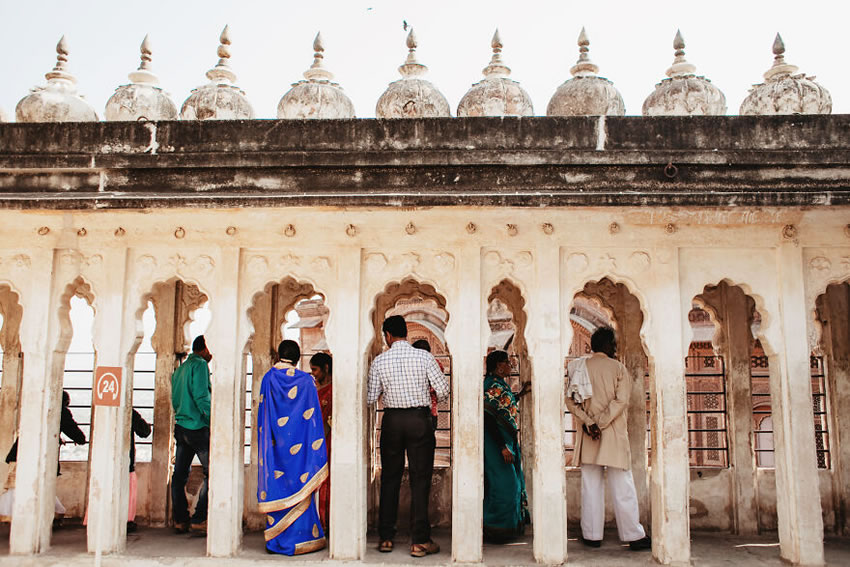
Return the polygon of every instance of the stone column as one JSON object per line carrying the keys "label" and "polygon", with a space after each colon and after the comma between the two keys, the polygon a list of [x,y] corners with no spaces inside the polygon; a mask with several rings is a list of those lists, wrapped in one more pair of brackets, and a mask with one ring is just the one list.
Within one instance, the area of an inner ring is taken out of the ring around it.
{"label": "stone column", "polygon": [[[2,355],[3,383],[0,392],[0,457],[6,456],[1,452],[8,451],[17,436],[23,366],[23,360],[19,333],[22,315],[22,311],[17,294],[9,290],[2,290],[0,294],[0,311],[3,315],[2,330],[0,330],[0,341],[3,351]],[[5,479],[7,475],[9,466],[4,459],[0,458],[0,479]]]}
{"label": "stone column", "polygon": [[758,533],[757,481],[753,442],[753,432],[751,374],[750,364],[752,336],[751,327],[754,304],[738,286],[731,287],[724,282],[701,294],[706,303],[715,313],[720,329],[720,351],[724,358],[726,367],[727,407],[727,420],[730,464],[733,475],[733,532],[740,535],[750,535]]}
{"label": "stone column", "polygon": [[205,336],[214,359],[212,383],[211,432],[207,552],[209,556],[225,557],[234,555],[241,548],[244,487],[244,374],[242,370],[242,346],[238,344],[238,324],[243,324],[238,299],[238,280],[232,276],[240,273],[240,249],[222,249],[219,263],[213,277],[218,277],[211,299],[212,320]]}
{"label": "stone column", "polygon": [[561,504],[566,501],[566,479],[564,471],[563,425],[564,403],[564,356],[561,338],[562,322],[566,317],[568,307],[562,304],[560,287],[560,252],[558,247],[540,245],[535,249],[533,287],[528,294],[528,341],[534,376],[532,381],[535,458],[532,476],[537,504],[533,508],[533,524],[534,528],[533,549],[536,561],[546,564],[561,564],[567,560],[567,521],[566,506]]}
{"label": "stone column", "polygon": [[[259,397],[263,377],[272,365],[271,355],[272,341],[271,330],[273,325],[271,308],[274,291],[257,295],[252,306],[253,335],[251,344],[252,366],[251,458],[250,465],[246,467],[245,480],[245,519],[248,529],[265,529],[265,515],[259,513],[257,496],[258,474],[258,432],[257,428],[258,420]],[[271,286],[273,290],[278,286]]]}
{"label": "stone column", "polygon": [[[535,501],[533,472],[536,459],[534,437],[535,439],[535,424],[533,406],[535,397],[533,391],[527,394],[519,403],[520,417],[520,426],[519,439],[522,455],[522,464],[528,501],[529,512],[533,514]],[[523,343],[523,348],[517,352],[520,363],[519,385],[532,380],[531,360],[528,355],[528,350]],[[514,341],[518,341],[515,336]]]}
{"label": "stone column", "polygon": [[452,453],[452,553],[453,561],[461,563],[481,562],[482,558],[483,480],[483,398],[482,362],[485,351],[485,344],[481,332],[490,330],[486,323],[485,293],[482,289],[480,248],[468,246],[458,251],[457,274],[464,274],[458,280],[456,297],[448,298],[450,318],[447,330],[447,338],[453,357],[453,382],[452,415],[453,422]]}
{"label": "stone column", "polygon": [[781,558],[796,564],[823,564],[823,528],[815,449],[809,359],[806,330],[808,323],[804,282],[802,249],[792,243],[782,243],[777,250],[777,281],[779,300],[777,318],[779,329],[773,346],[775,353],[769,357],[771,394],[775,450],[777,508]]}
{"label": "stone column", "polygon": [[825,355],[827,401],[829,405],[828,413],[833,417],[830,421],[831,452],[833,471],[833,490],[835,503],[836,531],[844,535],[850,535],[850,457],[850,420],[837,417],[850,415],[850,293],[850,287],[846,284],[829,286],[818,302],[818,309],[823,331],[822,342]]}
{"label": "stone column", "polygon": [[[61,411],[61,379],[64,357],[55,356],[54,349],[60,333],[60,325],[57,313],[61,287],[52,277],[35,277],[30,281],[21,324],[21,344],[26,362],[23,370],[20,421],[28,425],[20,430],[17,460],[17,476],[15,502],[10,534],[10,553],[14,555],[40,553],[49,549],[54,511],[56,472],[58,457],[58,435]],[[57,266],[53,250],[32,252],[32,269],[47,274],[54,274]]]}
{"label": "stone column", "polygon": [[[126,546],[126,531],[129,485],[129,458],[130,410],[133,382],[133,363],[129,362],[127,354],[135,336],[128,339],[126,328],[135,329],[135,321],[126,320],[135,316],[135,309],[126,309],[124,303],[124,286],[126,267],[126,254],[121,250],[105,254],[103,271],[105,275],[101,288],[97,290],[96,311],[93,326],[93,344],[96,355],[96,366],[122,367],[123,371],[118,406],[97,406],[93,408],[93,425],[90,437],[90,469],[88,503],[87,547],[89,552],[120,553]],[[97,385],[93,382],[93,390]]]}
{"label": "stone column", "polygon": [[684,362],[683,328],[689,308],[690,298],[681,298],[679,282],[678,250],[668,250],[670,260],[654,267],[655,282],[648,294],[648,303],[650,326],[647,333],[650,355],[653,361],[650,383],[652,406],[652,468],[650,478],[650,495],[652,507],[652,551],[656,560],[664,564],[688,564],[690,559],[689,510],[689,469]]}
{"label": "stone column", "polygon": [[338,280],[337,285],[328,299],[330,314],[326,328],[326,338],[333,354],[333,394],[330,514],[330,559],[353,561],[362,560],[366,552],[367,490],[369,457],[366,452],[367,424],[365,354],[360,349],[363,333],[371,334],[370,330],[361,329],[361,249],[353,246],[339,249],[336,255]]}
{"label": "stone column", "polygon": [[169,513],[171,456],[174,443],[173,432],[174,428],[171,398],[171,377],[177,365],[175,353],[182,350],[184,341],[182,327],[175,319],[182,296],[183,282],[177,281],[155,286],[150,298],[155,310],[156,327],[151,339],[152,347],[156,353],[155,372],[152,448],[148,487],[148,513],[151,526],[162,527],[170,523]]}

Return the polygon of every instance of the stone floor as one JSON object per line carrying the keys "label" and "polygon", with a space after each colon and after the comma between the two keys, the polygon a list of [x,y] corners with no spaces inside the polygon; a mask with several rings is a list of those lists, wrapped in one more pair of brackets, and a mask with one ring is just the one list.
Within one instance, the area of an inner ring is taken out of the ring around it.
{"label": "stone floor", "polygon": [[[169,530],[140,527],[138,532],[129,535],[126,553],[120,556],[104,556],[100,564],[107,567],[176,566],[229,566],[238,567],[276,562],[309,566],[322,562],[339,565],[425,565],[430,566],[450,564],[451,534],[446,530],[435,530],[434,539],[443,547],[441,553],[421,559],[410,558],[406,541],[400,538],[393,553],[383,554],[376,551],[377,539],[370,536],[366,557],[362,563],[329,561],[327,550],[294,558],[265,554],[262,535],[258,533],[245,534],[242,551],[236,558],[212,559],[204,557],[206,539],[174,534]],[[692,560],[693,565],[751,567],[787,565],[780,560],[776,533],[754,537],[741,537],[712,533],[692,533]],[[65,527],[54,531],[52,547],[48,552],[36,557],[8,557],[8,524],[0,525],[0,566],[65,566],[72,567],[97,565],[96,557],[86,553],[85,530],[80,526]],[[580,566],[618,567],[622,565],[656,565],[649,552],[632,552],[616,540],[616,532],[607,532],[602,548],[587,549],[572,538],[569,542],[569,564]],[[534,564],[530,537],[522,541],[508,545],[484,545],[484,561],[486,565],[505,566]],[[825,542],[827,565],[850,566],[850,539],[828,536]]]}

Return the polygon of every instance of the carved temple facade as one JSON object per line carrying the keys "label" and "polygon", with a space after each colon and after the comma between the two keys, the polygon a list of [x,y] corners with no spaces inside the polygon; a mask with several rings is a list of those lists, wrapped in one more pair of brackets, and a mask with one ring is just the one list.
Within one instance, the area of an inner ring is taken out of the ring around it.
{"label": "carved temple facade", "polygon": [[[213,354],[211,469],[207,555],[226,558],[239,552],[244,531],[263,524],[255,509],[256,442],[248,465],[243,454],[246,379],[258,385],[289,309],[320,295],[325,311],[316,309],[334,365],[330,559],[363,561],[376,492],[375,413],[364,405],[369,361],[381,350],[380,325],[387,313],[424,300],[431,307],[417,311],[417,334],[441,342],[438,354],[449,358],[452,389],[446,433],[448,463],[438,472],[440,524],[451,528],[451,560],[464,564],[482,561],[482,360],[488,348],[508,345],[533,393],[523,401],[523,447],[533,515],[533,556],[540,563],[565,563],[579,511],[578,471],[570,468],[563,397],[565,361],[603,313],[618,332],[621,358],[635,378],[629,419],[633,469],[644,519],[653,534],[653,556],[665,565],[690,561],[690,528],[744,533],[778,529],[782,557],[794,563],[823,563],[823,532],[850,534],[850,445],[850,363],[850,199],[846,116],[686,117],[469,118],[381,120],[0,124],[0,309],[2,313],[3,383],[0,392],[0,449],[20,437],[10,551],[14,555],[40,554],[50,548],[63,362],[70,338],[69,299],[82,296],[93,308],[96,365],[124,368],[119,407],[95,407],[89,466],[75,490],[88,493],[88,551],[120,554],[125,549],[130,415],[134,354],[142,338],[141,316],[151,300],[156,313],[156,380],[152,461],[140,464],[140,522],[166,526],[171,430],[169,377],[188,342],[185,326],[193,310],[208,300],[212,318],[205,336]],[[725,359],[723,412],[726,464],[699,476],[693,466],[686,356],[699,339]],[[752,350],[756,339],[765,357],[776,469],[759,468],[754,440]],[[812,353],[822,357],[828,394],[822,420],[813,419]],[[711,339],[700,339],[688,316],[699,305],[717,330]],[[819,469],[816,429],[828,421],[829,466]],[[496,298],[510,313],[511,325],[488,322],[488,311]]]}

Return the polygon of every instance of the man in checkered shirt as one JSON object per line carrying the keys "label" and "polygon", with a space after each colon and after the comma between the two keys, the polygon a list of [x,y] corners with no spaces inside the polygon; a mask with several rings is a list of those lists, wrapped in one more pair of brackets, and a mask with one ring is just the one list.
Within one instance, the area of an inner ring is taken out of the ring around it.
{"label": "man in checkered shirt", "polygon": [[406,453],[409,467],[412,524],[411,543],[411,556],[419,557],[438,552],[440,547],[430,539],[430,525],[428,517],[428,508],[435,449],[435,434],[430,411],[430,386],[435,390],[438,400],[445,400],[449,394],[450,387],[435,358],[427,351],[413,348],[407,341],[407,326],[402,316],[387,317],[382,326],[385,341],[390,348],[375,358],[369,370],[367,403],[372,406],[383,395],[384,414],[382,421],[380,447],[382,468],[379,513],[379,550],[385,552],[392,551],[392,541],[396,533],[399,494]]}

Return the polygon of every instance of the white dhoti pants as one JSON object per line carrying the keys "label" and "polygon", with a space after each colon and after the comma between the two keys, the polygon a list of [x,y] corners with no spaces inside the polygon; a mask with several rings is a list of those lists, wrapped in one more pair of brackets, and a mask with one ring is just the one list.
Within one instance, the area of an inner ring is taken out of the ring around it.
{"label": "white dhoti pants", "polygon": [[582,486],[581,497],[582,501],[581,518],[581,527],[584,538],[590,540],[602,540],[605,520],[605,489],[602,470],[607,468],[608,483],[613,501],[614,512],[620,541],[627,542],[642,539],[646,534],[639,520],[639,511],[635,487],[631,471],[617,468],[582,463],[581,468]]}

